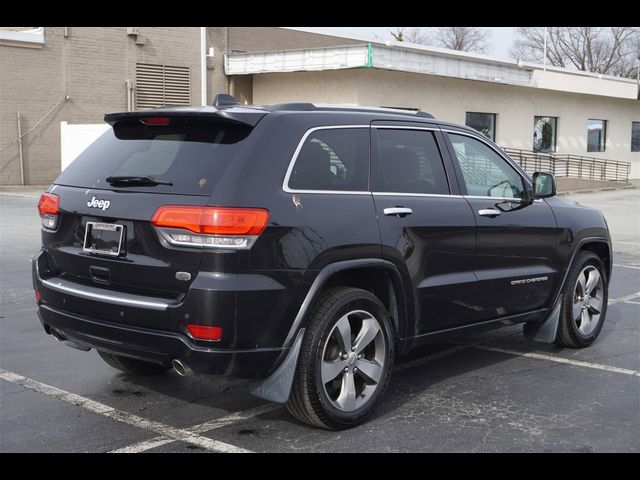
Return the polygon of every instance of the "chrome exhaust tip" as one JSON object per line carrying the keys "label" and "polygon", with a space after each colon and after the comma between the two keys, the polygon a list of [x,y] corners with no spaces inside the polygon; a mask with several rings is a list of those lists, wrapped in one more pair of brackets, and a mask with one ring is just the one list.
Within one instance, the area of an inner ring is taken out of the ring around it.
{"label": "chrome exhaust tip", "polygon": [[181,376],[184,377],[189,376],[193,374],[193,372],[189,366],[185,364],[181,361],[177,359],[173,359],[172,362],[172,366],[176,373]]}
{"label": "chrome exhaust tip", "polygon": [[59,341],[65,341],[66,339],[60,332],[53,328],[50,328],[51,335]]}

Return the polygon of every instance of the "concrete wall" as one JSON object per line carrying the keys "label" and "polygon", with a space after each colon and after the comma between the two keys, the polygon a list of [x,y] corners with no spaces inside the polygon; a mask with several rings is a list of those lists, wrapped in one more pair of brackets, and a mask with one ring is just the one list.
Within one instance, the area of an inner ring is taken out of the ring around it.
{"label": "concrete wall", "polygon": [[[60,122],[79,123],[101,123],[105,112],[126,110],[125,79],[135,80],[135,62],[189,66],[191,70],[191,102],[195,105],[200,103],[199,29],[195,27],[181,28],[140,28],[146,39],[146,45],[136,45],[132,37],[127,36],[125,27],[68,27],[69,36],[64,38],[63,27],[44,27],[45,42],[42,48],[28,48],[13,46],[0,46],[0,148],[17,137],[16,111],[21,111],[23,132],[29,129],[57,102],[67,94],[71,97],[68,102],[64,102],[55,110],[31,133],[24,138],[23,148],[26,184],[48,184],[57,176],[60,170]],[[20,180],[18,149],[17,143],[0,152],[0,184],[18,184]]]}
{"label": "concrete wall", "polygon": [[[262,74],[253,76],[253,99],[255,103],[271,103],[299,101],[420,108],[433,114],[438,118],[464,124],[466,111],[496,113],[496,141],[500,146],[532,150],[533,116],[558,116],[557,137],[557,153],[567,153],[632,162],[632,178],[640,178],[640,153],[630,151],[631,121],[640,121],[640,101],[599,96],[565,93],[549,90],[375,69]],[[587,122],[589,118],[608,119],[606,152],[587,152]]]}

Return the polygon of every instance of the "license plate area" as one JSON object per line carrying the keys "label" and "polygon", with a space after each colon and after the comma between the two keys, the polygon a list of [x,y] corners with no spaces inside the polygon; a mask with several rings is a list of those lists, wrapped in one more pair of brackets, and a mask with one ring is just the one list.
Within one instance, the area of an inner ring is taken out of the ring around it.
{"label": "license plate area", "polygon": [[124,232],[124,226],[119,224],[115,224],[95,222],[87,222],[85,232],[83,251],[103,255],[114,256],[119,256],[121,252],[123,234]]}

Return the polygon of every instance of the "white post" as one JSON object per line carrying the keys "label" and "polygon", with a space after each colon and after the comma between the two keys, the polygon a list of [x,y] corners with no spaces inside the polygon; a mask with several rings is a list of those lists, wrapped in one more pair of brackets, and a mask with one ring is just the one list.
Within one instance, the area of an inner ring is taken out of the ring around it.
{"label": "white post", "polygon": [[547,53],[547,27],[544,27],[544,55],[543,66],[543,70],[546,71]]}
{"label": "white post", "polygon": [[201,60],[201,106],[207,106],[207,72],[206,39],[206,35],[207,31],[206,27],[200,27],[200,38]]}

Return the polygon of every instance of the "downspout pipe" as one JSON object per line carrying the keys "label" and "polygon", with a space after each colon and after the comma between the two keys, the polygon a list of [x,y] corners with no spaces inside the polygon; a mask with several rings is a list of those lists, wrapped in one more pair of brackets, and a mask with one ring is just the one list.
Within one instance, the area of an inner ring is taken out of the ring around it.
{"label": "downspout pipe", "polygon": [[207,106],[207,64],[206,47],[206,43],[207,27],[200,27],[200,33],[201,67],[201,106]]}

